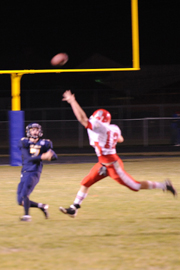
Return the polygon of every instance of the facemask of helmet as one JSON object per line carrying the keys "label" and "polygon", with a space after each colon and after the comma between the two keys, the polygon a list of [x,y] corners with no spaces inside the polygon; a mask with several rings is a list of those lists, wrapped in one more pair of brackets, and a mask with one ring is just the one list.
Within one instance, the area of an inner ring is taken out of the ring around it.
{"label": "facemask of helmet", "polygon": [[[39,138],[43,136],[43,131],[41,125],[40,125],[37,123],[32,123],[27,126],[26,127],[26,135],[28,138],[32,138],[35,139]],[[31,129],[33,128],[37,128],[39,132],[38,131],[38,135],[31,135]]]}

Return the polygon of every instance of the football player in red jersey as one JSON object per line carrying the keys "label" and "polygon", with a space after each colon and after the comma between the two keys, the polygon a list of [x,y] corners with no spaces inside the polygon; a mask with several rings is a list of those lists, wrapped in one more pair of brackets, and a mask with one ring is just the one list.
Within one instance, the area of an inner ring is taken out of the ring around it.
{"label": "football player in red jersey", "polygon": [[170,191],[175,197],[177,193],[175,189],[168,179],[164,182],[140,181],[142,182],[137,181],[130,175],[124,170],[123,162],[119,157],[116,152],[116,144],[124,141],[121,131],[117,125],[110,124],[111,120],[111,114],[107,111],[103,109],[100,109],[94,112],[92,116],[89,119],[84,111],[80,106],[76,100],[74,94],[72,94],[70,90],[66,90],[63,95],[63,101],[67,101],[71,106],[74,113],[77,119],[87,130],[89,138],[90,145],[94,147],[98,160],[89,173],[81,182],[81,186],[78,192],[73,204],[68,208],[60,207],[60,211],[72,217],[75,217],[80,206],[82,202],[86,197],[88,193],[89,188],[94,184],[107,176],[109,176],[120,184],[125,186],[130,189],[134,191],[138,191],[141,189],[160,189],[164,191]]}
{"label": "football player in red jersey", "polygon": [[44,214],[46,219],[49,217],[48,210],[49,205],[31,201],[29,198],[30,195],[39,181],[42,170],[43,165],[42,161],[45,160],[51,161],[57,159],[57,155],[52,149],[52,141],[45,139],[41,139],[43,132],[41,126],[37,123],[30,123],[26,128],[26,137],[21,138],[18,145],[21,151],[22,156],[22,160],[21,179],[17,189],[17,198],[18,204],[24,206],[24,216],[22,216],[21,221],[31,221],[31,217],[29,214],[29,208],[34,207],[39,208]]}

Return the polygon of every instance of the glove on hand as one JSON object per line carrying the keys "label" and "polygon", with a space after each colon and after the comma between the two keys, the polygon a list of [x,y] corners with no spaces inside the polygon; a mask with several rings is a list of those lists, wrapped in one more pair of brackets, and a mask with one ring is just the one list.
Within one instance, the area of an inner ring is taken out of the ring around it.
{"label": "glove on hand", "polygon": [[51,150],[53,153],[52,158],[51,156],[51,161],[57,160],[58,158],[57,154],[51,149]]}
{"label": "glove on hand", "polygon": [[102,165],[102,167],[100,167],[99,171],[99,175],[107,176],[107,170],[106,166]]}

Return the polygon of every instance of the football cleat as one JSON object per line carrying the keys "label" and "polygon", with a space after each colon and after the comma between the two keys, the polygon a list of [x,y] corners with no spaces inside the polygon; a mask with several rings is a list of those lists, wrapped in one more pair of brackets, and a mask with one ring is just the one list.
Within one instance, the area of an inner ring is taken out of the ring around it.
{"label": "football cleat", "polygon": [[164,191],[169,191],[170,192],[175,196],[177,196],[177,192],[175,188],[173,186],[170,180],[168,178],[166,181],[165,179],[164,185],[165,183],[165,187]]}
{"label": "football cleat", "polygon": [[59,210],[63,213],[68,215],[73,218],[77,215],[77,212],[80,207],[80,205],[79,204],[75,204],[73,205],[72,205],[68,208],[59,207]]}
{"label": "football cleat", "polygon": [[31,220],[31,216],[29,215],[25,215],[21,217],[20,220],[21,221],[30,222]]}
{"label": "football cleat", "polygon": [[45,216],[46,220],[47,219],[49,218],[49,214],[48,211],[49,205],[45,204],[43,204],[41,208],[40,208],[43,212]]}

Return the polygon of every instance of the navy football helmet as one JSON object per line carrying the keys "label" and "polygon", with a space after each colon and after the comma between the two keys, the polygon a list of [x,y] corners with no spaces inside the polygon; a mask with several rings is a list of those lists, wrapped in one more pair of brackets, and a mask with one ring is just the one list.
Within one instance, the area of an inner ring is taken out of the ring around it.
{"label": "navy football helmet", "polygon": [[[26,135],[28,138],[32,138],[35,139],[39,138],[43,136],[43,131],[41,125],[40,125],[37,123],[30,123],[30,124],[26,126]],[[39,131],[39,132],[37,136],[33,136],[31,135],[31,131],[29,131],[33,128],[37,128]]]}

